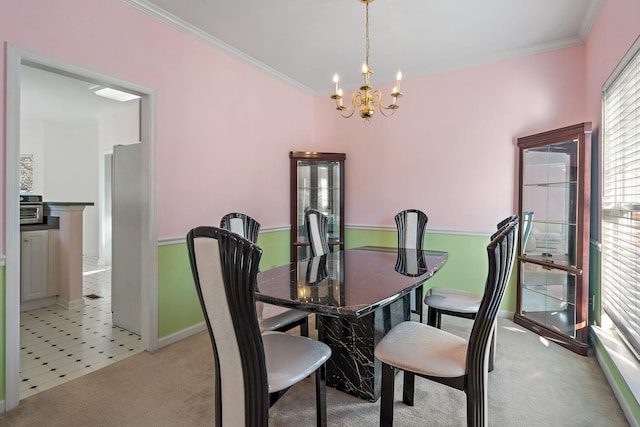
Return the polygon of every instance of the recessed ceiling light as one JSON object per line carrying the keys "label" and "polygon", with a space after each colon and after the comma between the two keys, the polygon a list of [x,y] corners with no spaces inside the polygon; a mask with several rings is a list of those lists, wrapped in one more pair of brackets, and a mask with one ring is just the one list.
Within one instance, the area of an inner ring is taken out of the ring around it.
{"label": "recessed ceiling light", "polygon": [[118,101],[124,102],[140,98],[140,96],[110,88],[103,88],[93,92],[97,95]]}

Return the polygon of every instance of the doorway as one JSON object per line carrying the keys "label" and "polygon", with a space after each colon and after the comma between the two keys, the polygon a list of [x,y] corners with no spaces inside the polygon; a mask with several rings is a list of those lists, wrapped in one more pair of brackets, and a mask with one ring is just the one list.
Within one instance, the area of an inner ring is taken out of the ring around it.
{"label": "doorway", "polygon": [[20,336],[19,332],[20,316],[20,250],[18,161],[20,152],[20,66],[27,65],[81,80],[88,81],[141,96],[140,130],[142,145],[142,168],[145,172],[142,180],[143,196],[142,202],[145,225],[142,230],[141,267],[142,300],[141,307],[141,333],[143,349],[153,351],[158,347],[157,328],[157,239],[156,190],[155,95],[153,89],[29,51],[8,44],[7,53],[7,128],[6,167],[6,272],[5,276],[6,298],[5,314],[6,318],[5,360],[6,384],[5,412],[17,406],[19,402]]}

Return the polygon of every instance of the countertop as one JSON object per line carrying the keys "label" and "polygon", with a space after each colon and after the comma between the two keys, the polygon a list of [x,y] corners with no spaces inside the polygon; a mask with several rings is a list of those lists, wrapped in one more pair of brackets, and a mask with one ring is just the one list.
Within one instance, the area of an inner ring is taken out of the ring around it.
{"label": "countertop", "polygon": [[45,216],[43,219],[43,223],[37,224],[20,224],[20,232],[42,230],[59,229],[59,217]]}
{"label": "countertop", "polygon": [[42,203],[45,207],[53,205],[62,206],[94,206],[94,202],[57,202],[56,202],[47,201]]}

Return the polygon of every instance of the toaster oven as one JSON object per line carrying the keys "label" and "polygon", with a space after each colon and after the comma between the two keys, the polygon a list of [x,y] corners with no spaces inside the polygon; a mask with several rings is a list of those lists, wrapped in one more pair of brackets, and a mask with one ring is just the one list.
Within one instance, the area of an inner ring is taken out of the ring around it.
{"label": "toaster oven", "polygon": [[43,207],[42,196],[34,195],[20,195],[20,224],[38,224],[43,223]]}

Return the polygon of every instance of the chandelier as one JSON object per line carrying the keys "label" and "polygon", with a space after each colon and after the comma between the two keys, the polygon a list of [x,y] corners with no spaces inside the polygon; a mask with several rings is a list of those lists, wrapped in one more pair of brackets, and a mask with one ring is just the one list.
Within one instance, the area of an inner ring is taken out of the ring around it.
{"label": "chandelier", "polygon": [[361,73],[363,77],[364,83],[359,90],[352,93],[351,104],[349,107],[344,106],[342,101],[343,95],[342,89],[339,86],[339,78],[337,74],[334,74],[333,81],[335,85],[335,93],[330,97],[336,101],[336,108],[344,118],[350,118],[358,109],[360,117],[368,121],[375,113],[376,106],[383,116],[388,117],[392,115],[398,107],[397,99],[403,95],[399,91],[402,74],[399,70],[396,76],[396,84],[391,91],[392,103],[386,106],[382,104],[382,93],[377,89],[372,88],[370,82],[370,77],[373,72],[369,66],[369,4],[375,0],[358,0],[366,5],[365,33],[366,45],[366,52],[365,61],[362,67]]}

